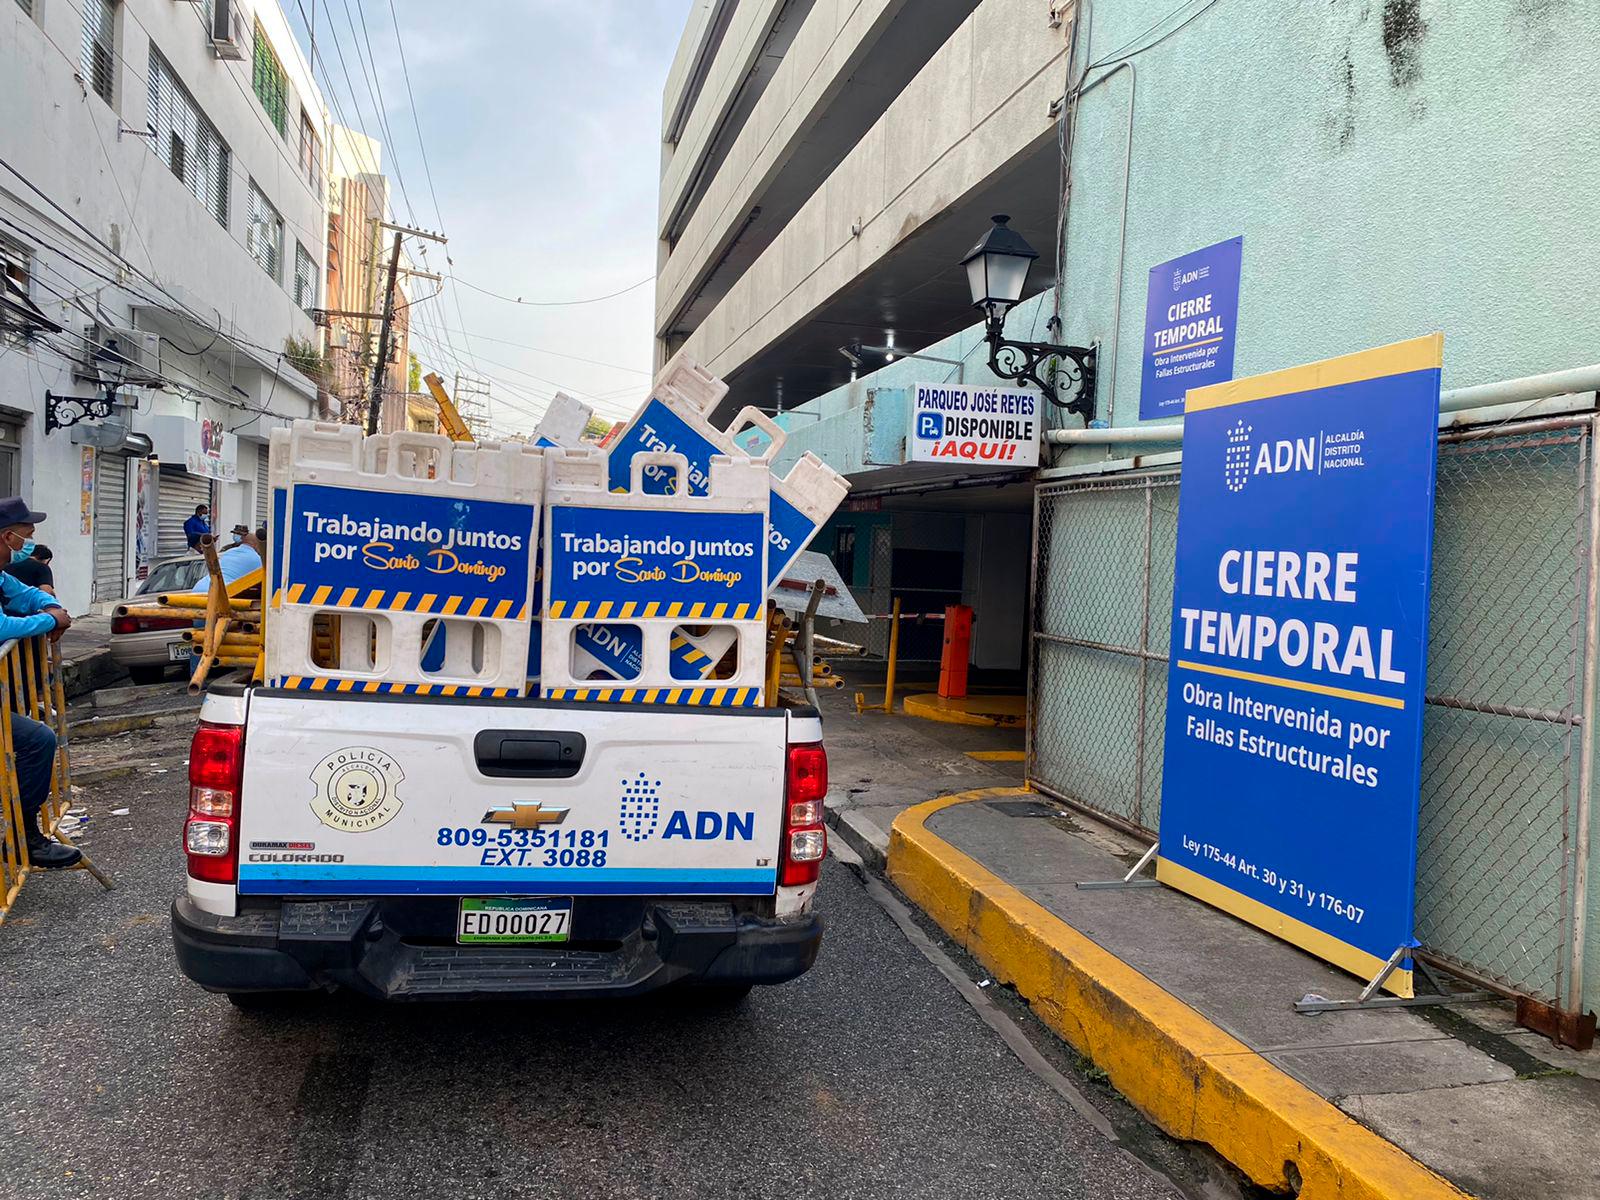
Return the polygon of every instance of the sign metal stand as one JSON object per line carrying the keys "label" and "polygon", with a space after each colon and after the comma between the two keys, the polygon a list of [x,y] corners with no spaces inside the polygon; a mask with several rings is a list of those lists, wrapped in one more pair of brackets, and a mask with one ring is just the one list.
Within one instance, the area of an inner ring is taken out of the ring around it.
{"label": "sign metal stand", "polygon": [[1308,993],[1293,1006],[1297,1013],[1312,1015],[1327,1012],[1402,1007],[1420,1007],[1459,1003],[1473,1003],[1501,999],[1496,993],[1486,990],[1453,991],[1447,988],[1442,978],[1426,961],[1416,957],[1413,962],[1434,989],[1436,993],[1404,997],[1375,995],[1387,978],[1413,950],[1420,948],[1420,944],[1414,941],[1396,948],[1380,970],[1355,1000],[1329,1000],[1315,993]]}
{"label": "sign metal stand", "polygon": [[1121,880],[1080,881],[1075,885],[1078,890],[1119,890],[1160,887],[1160,882],[1152,876],[1139,877],[1139,873],[1154,861],[1160,846],[1159,842],[1151,845]]}

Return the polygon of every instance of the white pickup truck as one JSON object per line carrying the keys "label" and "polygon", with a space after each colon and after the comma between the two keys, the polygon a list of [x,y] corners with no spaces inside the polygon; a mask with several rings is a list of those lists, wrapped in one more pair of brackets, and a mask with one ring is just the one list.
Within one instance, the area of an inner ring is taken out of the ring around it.
{"label": "white pickup truck", "polygon": [[204,702],[190,757],[190,808],[184,831],[188,881],[171,915],[178,962],[190,979],[243,1005],[288,993],[340,988],[395,1000],[546,994],[580,997],[629,995],[673,985],[725,1000],[800,975],[814,963],[822,933],[813,902],[826,840],[822,819],[828,772],[819,716],[811,709],[722,709],[288,690],[218,684]]}

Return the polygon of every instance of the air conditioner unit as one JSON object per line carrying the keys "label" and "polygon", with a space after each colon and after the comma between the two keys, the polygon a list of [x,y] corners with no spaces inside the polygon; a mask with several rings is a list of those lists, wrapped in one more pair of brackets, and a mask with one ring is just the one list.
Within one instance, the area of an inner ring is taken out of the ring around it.
{"label": "air conditioner unit", "polygon": [[242,60],[247,57],[248,36],[246,20],[239,0],[213,0],[210,35],[212,50],[217,59]]}
{"label": "air conditioner unit", "polygon": [[139,331],[94,325],[89,328],[88,366],[91,374],[106,382],[113,382],[127,386],[159,386],[163,381],[160,369],[160,335]]}

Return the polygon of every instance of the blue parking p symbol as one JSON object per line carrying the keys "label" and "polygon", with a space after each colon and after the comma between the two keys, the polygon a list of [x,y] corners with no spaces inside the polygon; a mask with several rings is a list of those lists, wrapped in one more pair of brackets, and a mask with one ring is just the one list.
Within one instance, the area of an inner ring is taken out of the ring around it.
{"label": "blue parking p symbol", "polygon": [[943,419],[941,413],[935,412],[919,412],[917,416],[916,436],[921,439],[936,439],[942,436]]}

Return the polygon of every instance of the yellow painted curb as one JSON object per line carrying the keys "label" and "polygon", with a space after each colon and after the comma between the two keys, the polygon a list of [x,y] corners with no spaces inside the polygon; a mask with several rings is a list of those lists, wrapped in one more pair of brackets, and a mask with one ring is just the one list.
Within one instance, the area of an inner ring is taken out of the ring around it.
{"label": "yellow painted curb", "polygon": [[975,695],[949,701],[935,693],[906,695],[901,703],[905,715],[942,723],[981,727],[1020,727],[1026,720],[1025,698],[1021,696],[999,696]]}
{"label": "yellow painted curb", "polygon": [[1303,1085],[1184,1003],[926,828],[928,817],[957,803],[1031,795],[1026,788],[990,788],[949,795],[904,810],[893,823],[886,867],[893,882],[1001,981],[1013,984],[1048,1025],[1107,1073],[1113,1085],[1171,1136],[1208,1143],[1261,1187],[1292,1192],[1298,1179],[1300,1200],[1460,1200],[1467,1195]]}

